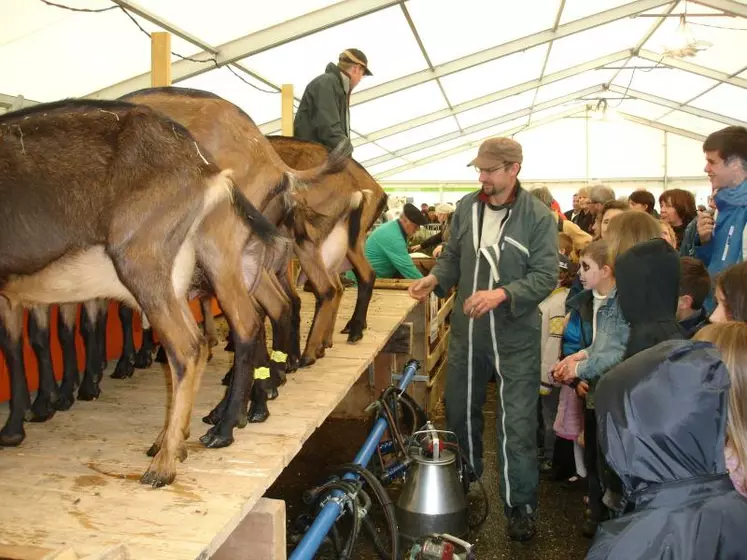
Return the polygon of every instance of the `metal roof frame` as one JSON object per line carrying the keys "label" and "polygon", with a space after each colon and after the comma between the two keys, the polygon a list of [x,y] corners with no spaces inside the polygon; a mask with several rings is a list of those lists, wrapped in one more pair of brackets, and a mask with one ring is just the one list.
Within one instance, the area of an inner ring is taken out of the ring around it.
{"label": "metal roof frame", "polygon": [[[200,62],[192,60],[183,60],[172,64],[172,81],[175,83],[219,67],[284,44],[303,37],[401,3],[405,0],[343,0],[343,1],[256,32],[212,48],[208,48],[190,57]],[[130,92],[150,86],[150,73],[145,73],[87,95],[94,98],[116,98]],[[164,28],[179,29],[142,8],[137,7],[139,15]],[[127,4],[132,10],[135,4],[125,0],[116,2],[121,5]],[[180,37],[195,44],[191,35],[185,34]],[[214,64],[206,62],[213,58],[217,59]],[[204,42],[204,47],[211,47]]]}
{"label": "metal roof frame", "polygon": [[[614,8],[560,24],[566,0],[559,0],[553,27],[434,66],[406,6],[405,0],[345,0],[220,45],[213,46],[129,0],[111,0],[116,4],[202,49],[200,53],[172,64],[172,78],[175,83],[228,64],[279,92],[280,87],[237,61],[252,55],[375,12],[399,5],[424,58],[428,68],[355,93],[351,97],[351,107],[430,81],[436,82],[446,102],[446,108],[363,135],[353,141],[355,146],[374,142],[385,154],[368,160],[363,163],[372,166],[525,116],[529,119],[527,125],[505,134],[511,134],[564,118],[565,112],[532,123],[535,112],[575,101],[606,90],[659,105],[671,109],[656,121],[625,113],[619,113],[629,121],[699,140],[703,135],[657,122],[675,110],[726,124],[747,125],[744,121],[689,106],[691,102],[724,83],[747,89],[747,79],[738,77],[747,67],[729,74],[676,58],[663,56],[643,48],[668,15],[672,13],[682,0],[635,0]],[[666,12],[633,47],[546,75],[545,71],[555,40],[666,6]],[[539,78],[457,104],[451,104],[439,78],[545,44],[548,45]],[[657,64],[708,78],[717,82],[714,86],[683,103],[614,85],[614,80],[635,56]],[[625,65],[607,82],[537,104],[538,88],[589,71],[622,61]],[[458,130],[392,151],[376,144],[377,140],[449,117],[455,118]],[[456,117],[460,113],[535,89],[532,102],[524,108],[463,128]],[[150,85],[150,73],[145,73],[90,94],[94,98],[113,98]],[[726,15],[747,18],[747,5],[733,0],[688,0],[722,12]],[[376,175],[384,177],[428,163],[470,147],[473,142]],[[0,105],[15,108],[31,105],[36,102],[0,94]],[[280,119],[259,125],[264,134],[274,132],[280,129]]]}
{"label": "metal roof frame", "polygon": [[[438,153],[374,175],[375,179],[380,179],[406,171],[444,158],[467,150],[471,148],[477,147],[485,140],[491,137],[484,137]],[[575,107],[564,112],[537,121],[527,126],[514,127],[503,132],[503,135],[508,136],[523,131],[539,127],[564,118],[586,111],[586,106]]]}

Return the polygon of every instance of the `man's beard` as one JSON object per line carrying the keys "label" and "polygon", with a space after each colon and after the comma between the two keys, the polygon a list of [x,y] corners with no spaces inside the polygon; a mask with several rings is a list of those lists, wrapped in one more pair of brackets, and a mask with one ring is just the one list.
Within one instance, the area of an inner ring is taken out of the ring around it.
{"label": "man's beard", "polygon": [[483,193],[488,196],[496,196],[502,194],[506,190],[506,186],[497,185],[490,183],[482,183],[482,189]]}

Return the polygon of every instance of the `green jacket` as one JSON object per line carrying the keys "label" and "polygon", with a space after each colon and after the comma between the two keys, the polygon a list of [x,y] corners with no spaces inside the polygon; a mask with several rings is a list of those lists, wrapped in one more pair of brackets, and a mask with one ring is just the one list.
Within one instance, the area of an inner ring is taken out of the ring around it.
{"label": "green jacket", "polygon": [[414,264],[408,252],[406,238],[398,220],[392,220],[376,228],[366,241],[365,250],[365,255],[375,272],[378,278],[394,278],[398,272],[402,277],[412,279],[420,279],[422,275]]}
{"label": "green jacket", "polygon": [[313,79],[307,86],[302,97],[299,108],[294,120],[294,136],[300,139],[320,143],[332,150],[341,142],[350,137],[349,124],[349,99],[344,87],[342,72],[335,64],[329,63],[325,69],[325,73]]}
{"label": "green jacket", "polygon": [[[478,198],[480,190],[466,195],[458,205],[451,220],[450,237],[432,272],[438,279],[437,295],[441,295],[458,283],[458,290],[454,308],[454,327],[466,329],[469,322],[462,311],[464,302],[474,291],[503,288],[509,299],[492,312],[494,321],[518,327],[524,325],[537,329],[541,328],[538,306],[556,287],[558,276],[558,241],[557,224],[550,210],[517,183],[517,193],[496,245],[479,249],[478,240],[480,217],[486,205]],[[477,320],[480,326],[476,328],[489,334],[491,322],[489,314]]]}

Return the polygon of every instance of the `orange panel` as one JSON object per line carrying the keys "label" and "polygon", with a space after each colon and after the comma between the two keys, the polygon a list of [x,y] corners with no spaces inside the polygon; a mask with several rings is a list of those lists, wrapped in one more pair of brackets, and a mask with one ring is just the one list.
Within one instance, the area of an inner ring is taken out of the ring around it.
{"label": "orange panel", "polygon": [[[117,360],[122,352],[122,334],[121,325],[118,314],[118,303],[110,302],[107,324],[107,360]],[[27,331],[28,319],[28,313],[24,312],[24,359],[27,381],[30,391],[35,391],[38,387],[38,376],[37,361],[28,339]],[[57,318],[58,310],[57,306],[53,306],[50,321],[51,352],[55,376],[58,381],[62,378],[63,363],[62,352],[57,333]],[[9,376],[4,357],[0,351],[0,403],[10,398]],[[76,327],[76,346],[79,371],[83,371],[85,364],[85,348],[78,329]],[[142,326],[139,317],[136,313],[133,323],[133,332],[136,348],[142,343]],[[189,305],[197,321],[202,321],[202,316],[198,300],[192,300]],[[213,299],[212,304],[213,312],[217,315],[221,313],[217,301]],[[78,326],[80,315],[80,308],[78,314]]]}

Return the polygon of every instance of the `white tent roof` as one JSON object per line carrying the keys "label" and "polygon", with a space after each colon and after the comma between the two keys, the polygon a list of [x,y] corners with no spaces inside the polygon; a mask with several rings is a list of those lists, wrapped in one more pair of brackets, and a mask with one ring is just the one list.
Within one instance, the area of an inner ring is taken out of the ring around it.
{"label": "white tent roof", "polygon": [[[58,4],[80,9],[111,9],[95,13],[72,12],[37,0],[0,0],[0,110],[16,105],[15,95],[39,102],[74,96],[113,98],[150,85],[150,43],[145,33],[164,29],[172,33],[174,84],[213,91],[244,108],[267,134],[280,132],[280,84],[293,83],[298,100],[306,84],[345,48],[356,47],[366,52],[374,76],[364,79],[350,100],[356,158],[380,178],[426,178],[428,163],[452,159],[464,168],[465,150],[474,150],[486,136],[521,134],[522,142],[533,135],[563,143],[584,142],[583,116],[602,99],[628,121],[614,126],[635,128],[643,146],[654,145],[662,131],[681,139],[689,149],[706,135],[729,124],[747,125],[747,0],[523,0],[337,0],[212,0],[209,5],[201,0],[150,0],[139,5],[127,0],[57,0]],[[663,56],[664,46],[675,31],[684,12],[695,38],[713,45],[690,59]],[[554,171],[579,176],[579,165],[559,160]],[[609,176],[610,155],[600,154]]]}

